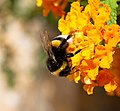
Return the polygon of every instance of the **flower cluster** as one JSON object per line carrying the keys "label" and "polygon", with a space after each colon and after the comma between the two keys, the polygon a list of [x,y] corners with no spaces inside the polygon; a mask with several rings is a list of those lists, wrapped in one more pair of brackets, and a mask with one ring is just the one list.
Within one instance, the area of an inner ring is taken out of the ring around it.
{"label": "flower cluster", "polygon": [[37,6],[40,7],[42,6],[43,8],[43,15],[46,16],[47,16],[50,11],[52,12],[55,17],[64,15],[65,14],[64,10],[66,6],[68,1],[66,0],[37,0]]}
{"label": "flower cluster", "polygon": [[92,94],[93,92],[94,87],[99,86],[100,86],[104,87],[106,92],[111,93],[120,88],[119,84],[115,80],[113,75],[110,70],[111,68],[111,64],[113,61],[114,48],[117,46],[118,42],[120,42],[120,26],[116,24],[107,25],[107,21],[111,20],[110,15],[110,9],[108,5],[100,3],[100,0],[88,0],[88,4],[83,10],[83,8],[78,1],[71,4],[71,7],[70,12],[67,13],[66,17],[63,16],[59,21],[58,25],[58,29],[63,33],[61,34],[72,34],[72,41],[69,45],[67,49],[67,53],[74,53],[78,50],[81,49],[81,51],[74,56],[70,58],[71,62],[69,64],[73,67],[75,67],[72,74],[68,76],[67,76],[70,80],[74,80],[77,83],[81,80],[84,85],[83,87],[85,91],[89,94]]}

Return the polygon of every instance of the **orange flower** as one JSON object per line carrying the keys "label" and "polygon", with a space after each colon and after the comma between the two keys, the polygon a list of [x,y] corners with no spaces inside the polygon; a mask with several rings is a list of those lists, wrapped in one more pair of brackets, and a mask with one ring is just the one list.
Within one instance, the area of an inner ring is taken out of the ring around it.
{"label": "orange flower", "polygon": [[76,67],[73,69],[79,70],[77,74],[73,72],[73,74],[68,76],[69,79],[74,80],[77,84],[81,79],[81,82],[85,84],[84,86],[84,90],[87,91],[88,94],[92,94],[95,86],[104,86],[105,90],[109,93],[118,90],[118,82],[116,82],[115,78],[111,72],[110,73],[111,64],[113,61],[113,54],[116,52],[113,50],[120,41],[120,26],[116,24],[107,25],[107,21],[110,20],[110,10],[108,6],[100,3],[100,0],[88,0],[88,4],[83,11],[83,7],[80,7],[80,3],[78,1],[71,4],[71,7],[70,12],[67,13],[66,17],[63,16],[59,21],[58,24],[58,28],[62,33],[63,34],[73,34],[72,38],[72,42],[69,45],[66,51],[69,53],[73,53],[80,49],[82,50],[74,56],[70,58],[72,65],[72,67]]}
{"label": "orange flower", "polygon": [[93,92],[94,86],[92,85],[84,85],[84,87],[83,87],[85,91],[86,91],[88,95],[93,94]]}
{"label": "orange flower", "polygon": [[93,84],[85,84],[83,87],[83,88],[87,93],[88,95],[93,94],[94,87],[97,86],[95,83]]}
{"label": "orange flower", "polygon": [[37,0],[37,5],[39,8],[42,4],[43,8],[43,15],[46,16],[47,16],[50,11],[52,11],[52,12],[55,17],[64,15],[65,14],[64,10],[67,4],[67,0]]}
{"label": "orange flower", "polygon": [[114,83],[113,78],[114,77],[110,72],[108,69],[102,69],[104,70],[100,70],[98,76],[97,74],[96,80],[99,86],[103,86],[107,84],[112,82],[113,83]]}

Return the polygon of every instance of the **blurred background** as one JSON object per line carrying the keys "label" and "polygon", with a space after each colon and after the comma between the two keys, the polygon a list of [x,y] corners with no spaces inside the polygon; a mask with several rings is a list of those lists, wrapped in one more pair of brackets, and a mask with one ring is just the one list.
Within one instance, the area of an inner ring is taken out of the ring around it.
{"label": "blurred background", "polygon": [[[117,110],[115,111],[120,111],[120,97],[112,96],[108,96],[105,92],[103,88],[95,88],[93,95],[87,95],[83,88],[81,83],[76,84],[70,81],[66,78],[57,77],[50,75],[50,73],[47,69],[45,64],[46,58],[40,43],[40,33],[47,30],[51,38],[60,34],[57,28],[57,21],[49,13],[49,17],[43,17],[40,9],[36,7],[36,0],[0,0],[0,111],[112,111]],[[118,22],[120,25],[120,17],[118,14]]]}

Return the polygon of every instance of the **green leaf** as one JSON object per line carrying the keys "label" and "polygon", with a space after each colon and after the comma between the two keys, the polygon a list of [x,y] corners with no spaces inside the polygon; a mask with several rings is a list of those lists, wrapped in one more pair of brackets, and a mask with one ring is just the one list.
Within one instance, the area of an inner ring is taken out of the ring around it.
{"label": "green leaf", "polygon": [[120,1],[117,8],[117,15],[120,15]]}
{"label": "green leaf", "polygon": [[68,2],[74,2],[76,0],[68,0]]}
{"label": "green leaf", "polygon": [[117,6],[118,8],[117,1],[115,0],[103,0],[105,1],[101,1],[103,2],[101,3],[108,4],[108,6],[109,6],[111,10],[110,11],[110,17],[112,19],[108,21],[108,24],[116,24],[117,16]]}
{"label": "green leaf", "polygon": [[120,48],[120,42],[117,46],[117,48]]}
{"label": "green leaf", "polygon": [[13,87],[15,84],[15,75],[13,71],[6,65],[8,64],[4,64],[3,63],[2,68],[6,76],[7,82],[10,87]]}
{"label": "green leaf", "polygon": [[49,12],[48,16],[46,17],[48,21],[51,25],[57,26],[57,24],[59,17],[57,18],[55,18],[52,12]]}
{"label": "green leaf", "polygon": [[79,3],[83,6],[86,6],[88,4],[88,0],[83,0]]}

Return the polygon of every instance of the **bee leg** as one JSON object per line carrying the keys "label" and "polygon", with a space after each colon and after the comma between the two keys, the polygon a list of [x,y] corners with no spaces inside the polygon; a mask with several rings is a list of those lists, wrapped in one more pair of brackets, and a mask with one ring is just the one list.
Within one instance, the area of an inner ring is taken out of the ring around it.
{"label": "bee leg", "polygon": [[[69,70],[69,74],[73,74],[78,71],[79,71],[79,69],[75,69],[75,70],[73,69],[77,66],[72,67],[72,66],[71,64],[68,68]],[[71,61],[70,59],[69,61]]]}
{"label": "bee leg", "polygon": [[61,72],[59,75],[60,76],[65,76],[69,75],[69,74],[71,70],[72,69],[68,68],[62,71]]}
{"label": "bee leg", "polygon": [[58,48],[59,50],[64,49],[66,49],[68,46],[67,39],[63,39],[62,42]]}
{"label": "bee leg", "polygon": [[[74,73],[80,70],[78,69],[74,71]],[[75,67],[72,67],[72,70],[74,70],[74,68],[77,66],[73,66]]]}
{"label": "bee leg", "polygon": [[79,71],[79,69],[76,69],[74,72],[74,68],[77,66],[74,66],[71,71],[73,71],[69,74],[72,74]]}
{"label": "bee leg", "polygon": [[70,58],[68,57],[72,57],[81,51],[81,49],[78,50],[74,53],[67,53],[65,57]]}
{"label": "bee leg", "polygon": [[69,40],[72,36],[73,35],[68,35],[66,39],[67,40]]}
{"label": "bee leg", "polygon": [[66,39],[63,39],[63,40],[59,47],[57,48],[60,49],[66,49],[68,46],[67,40],[71,38],[72,36],[73,35],[68,35]]}

